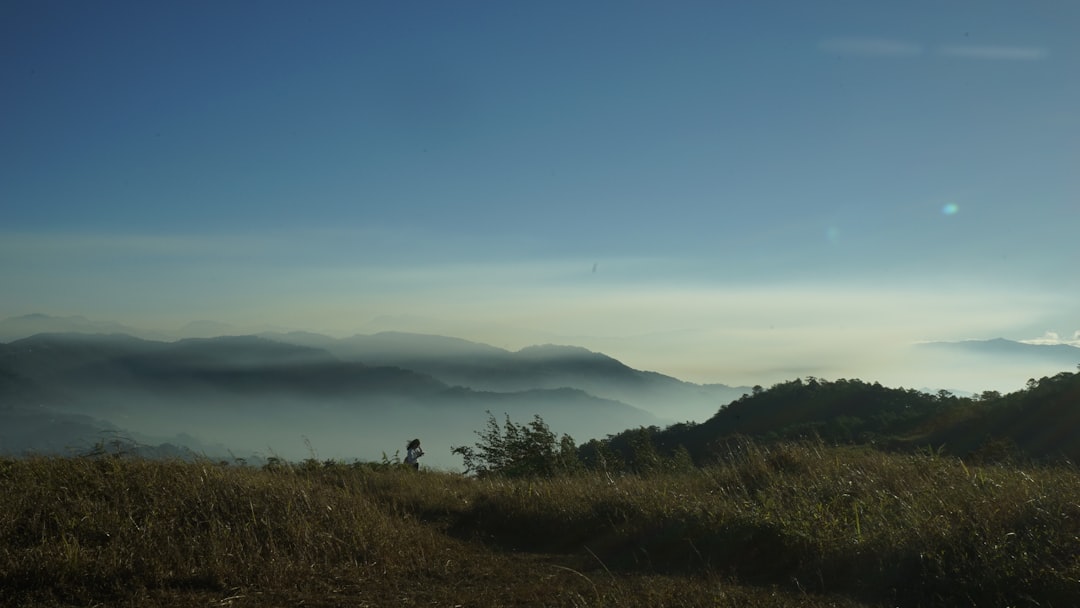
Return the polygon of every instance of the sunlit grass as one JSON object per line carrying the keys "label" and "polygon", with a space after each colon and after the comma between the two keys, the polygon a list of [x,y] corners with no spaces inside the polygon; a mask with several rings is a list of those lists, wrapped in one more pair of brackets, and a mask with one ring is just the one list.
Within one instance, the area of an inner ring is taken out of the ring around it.
{"label": "sunlit grass", "polygon": [[411,602],[432,605],[678,606],[1065,605],[1080,604],[1080,475],[1074,467],[976,467],[934,454],[900,455],[806,443],[763,446],[746,443],[712,467],[648,476],[591,473],[546,479],[470,479],[454,474],[355,464],[313,462],[262,469],[205,463],[156,462],[124,458],[39,458],[0,461],[0,601],[5,605],[255,605],[387,606]]}

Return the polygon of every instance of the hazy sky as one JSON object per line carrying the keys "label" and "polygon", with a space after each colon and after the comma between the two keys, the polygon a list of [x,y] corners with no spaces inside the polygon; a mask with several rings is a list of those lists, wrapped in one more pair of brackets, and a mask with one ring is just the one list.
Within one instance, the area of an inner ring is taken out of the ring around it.
{"label": "hazy sky", "polygon": [[39,312],[171,329],[197,319],[348,334],[389,329],[443,333],[515,349],[535,342],[562,342],[601,350],[632,365],[698,381],[763,384],[806,375],[895,379],[901,347],[918,341],[1003,337],[1080,343],[1080,4],[1073,2],[504,2],[15,2],[0,5],[0,317]]}

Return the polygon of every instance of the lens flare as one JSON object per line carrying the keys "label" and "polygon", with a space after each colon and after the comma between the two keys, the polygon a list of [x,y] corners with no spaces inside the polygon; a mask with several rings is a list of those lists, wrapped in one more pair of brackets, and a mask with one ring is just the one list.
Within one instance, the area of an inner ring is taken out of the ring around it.
{"label": "lens flare", "polygon": [[958,205],[954,203],[948,203],[943,206],[942,211],[943,215],[954,215],[958,213],[959,209]]}

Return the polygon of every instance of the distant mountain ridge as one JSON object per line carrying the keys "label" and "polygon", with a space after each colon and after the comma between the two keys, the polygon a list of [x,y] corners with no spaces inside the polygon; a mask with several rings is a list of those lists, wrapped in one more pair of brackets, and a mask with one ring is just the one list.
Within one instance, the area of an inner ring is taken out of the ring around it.
{"label": "distant mountain ridge", "polygon": [[[692,384],[658,373],[632,369],[611,357],[576,346],[534,345],[515,352],[457,338],[398,332],[390,332],[339,339],[307,332],[267,332],[257,336],[225,336],[214,338],[194,338],[170,342],[147,340],[122,334],[40,334],[14,341],[0,351],[0,357],[9,356],[12,348],[26,347],[28,352],[8,364],[11,370],[25,375],[44,356],[52,362],[37,374],[56,375],[58,365],[67,370],[66,383],[80,378],[94,387],[138,375],[145,385],[152,375],[162,381],[168,368],[173,377],[185,377],[193,384],[223,384],[229,379],[241,383],[239,366],[277,367],[305,362],[322,364],[325,382],[334,380],[324,375],[328,368],[350,364],[355,376],[363,366],[374,368],[399,368],[413,372],[416,385],[424,385],[433,379],[447,386],[460,386],[483,393],[518,393],[538,390],[575,389],[608,401],[623,402],[667,420],[705,419],[725,404],[747,392],[749,387]],[[229,361],[229,377],[221,370],[196,369],[196,363],[204,366]],[[279,387],[284,377],[265,376],[265,387]],[[249,371],[247,385],[258,386],[257,375]],[[306,372],[313,375],[316,369],[308,364]]]}
{"label": "distant mountain ridge", "polygon": [[[128,429],[142,434],[208,436],[206,443],[226,443],[229,430],[259,436],[284,436],[295,442],[301,434],[334,438],[321,443],[337,446],[363,438],[365,443],[381,442],[396,432],[433,436],[465,444],[482,424],[485,409],[523,419],[540,414],[557,430],[585,436],[602,436],[633,425],[654,424],[662,420],[644,410],[613,399],[598,397],[574,387],[531,387],[522,390],[496,391],[453,386],[421,371],[393,365],[371,364],[343,359],[325,349],[254,336],[237,336],[160,342],[118,334],[38,334],[0,345],[0,445],[28,445],[24,437],[9,436],[13,429],[54,429],[68,441],[72,432],[59,432],[61,421],[78,419],[78,431]],[[55,445],[55,438],[43,435],[35,445]],[[481,346],[468,348],[490,353],[498,349]],[[307,341],[337,343],[308,335]],[[102,421],[95,428],[88,420]]]}
{"label": "distant mountain ridge", "polygon": [[8,342],[44,333],[122,334],[133,336],[140,336],[143,332],[132,327],[116,323],[92,321],[82,316],[57,317],[38,313],[34,313],[16,317],[12,317],[0,320],[0,342]]}
{"label": "distant mountain ridge", "polygon": [[923,348],[972,354],[1004,357],[1011,356],[1036,357],[1048,360],[1070,362],[1080,364],[1080,347],[1064,344],[1033,344],[999,338],[985,340],[972,340],[929,342],[919,345]]}
{"label": "distant mountain ridge", "polygon": [[208,338],[229,335],[250,335],[269,330],[268,325],[257,328],[237,328],[225,323],[207,320],[191,321],[174,330],[146,330],[118,323],[91,320],[81,315],[65,316],[56,316],[39,313],[33,313],[0,320],[0,343],[9,342],[43,333],[123,334],[149,340],[171,341],[188,338]]}
{"label": "distant mountain ridge", "polygon": [[644,409],[672,421],[708,418],[721,407],[749,391],[751,387],[733,387],[721,384],[697,385],[655,372],[636,370],[611,357],[576,346],[548,345],[529,346],[515,352],[457,338],[399,332],[383,332],[371,335],[358,335],[338,340],[311,334],[265,333],[260,336],[280,341],[323,348],[343,360],[383,366],[398,366],[424,373],[450,385],[469,387],[478,391],[513,392],[541,389],[575,388],[601,398],[619,401]]}

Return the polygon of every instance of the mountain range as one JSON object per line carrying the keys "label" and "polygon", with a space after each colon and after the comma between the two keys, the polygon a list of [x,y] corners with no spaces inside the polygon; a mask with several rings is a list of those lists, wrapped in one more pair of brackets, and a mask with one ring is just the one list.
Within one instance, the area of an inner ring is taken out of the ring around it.
{"label": "mountain range", "polygon": [[0,451],[53,450],[61,443],[86,446],[101,432],[127,432],[141,441],[178,443],[178,434],[196,451],[212,445],[298,457],[311,456],[290,445],[342,457],[346,452],[373,458],[383,452],[392,453],[411,435],[439,438],[447,454],[450,446],[470,443],[490,412],[519,420],[541,415],[555,431],[583,437],[599,437],[631,427],[673,422],[663,411],[650,411],[649,405],[696,403],[705,417],[745,391],[737,387],[693,385],[661,374],[633,370],[612,358],[575,347],[543,346],[512,352],[481,344],[438,336],[392,333],[338,340],[314,334],[272,334],[164,341],[143,339],[124,334],[40,333],[0,345],[0,417],[9,422],[0,433]]}
{"label": "mountain range", "polygon": [[217,321],[205,320],[191,321],[173,330],[160,329],[148,330],[113,322],[92,320],[80,315],[60,316],[33,313],[0,320],[0,342],[9,342],[41,333],[123,334],[144,339],[169,341],[187,338],[203,338],[227,335],[243,335],[274,330],[269,326],[238,328]]}
{"label": "mountain range", "polygon": [[1009,340],[1000,338],[985,340],[974,340],[931,342],[921,344],[920,348],[926,351],[962,356],[974,356],[1014,362],[1024,361],[1048,363],[1074,369],[1080,364],[1080,348],[1067,344],[1034,344]]}
{"label": "mountain range", "polygon": [[[314,333],[267,330],[256,335],[222,336],[169,340],[128,333],[133,328],[76,317],[29,315],[0,321],[0,335],[9,339],[0,346],[0,454],[86,448],[105,436],[124,435],[143,443],[173,444],[204,453],[248,452],[287,457],[376,458],[399,450],[414,435],[434,443],[429,464],[455,466],[449,447],[472,443],[488,412],[520,421],[539,414],[556,432],[572,434],[577,439],[601,438],[627,429],[693,420],[709,422],[728,405],[761,388],[688,383],[661,373],[633,369],[612,357],[575,346],[539,345],[512,351],[452,337],[394,332],[336,338]],[[1000,340],[921,344],[920,351],[946,362],[972,357],[1008,367],[1012,361],[1044,368],[1071,369],[1080,361],[1080,348],[1064,345],[1045,346]],[[194,333],[220,330],[224,327],[207,322],[188,327]],[[760,431],[786,415],[774,412],[758,422]]]}
{"label": "mountain range", "polygon": [[477,391],[514,392],[542,389],[575,388],[595,396],[622,402],[648,411],[662,419],[673,421],[692,419],[702,420],[714,414],[719,407],[749,391],[750,387],[734,387],[721,384],[693,384],[659,373],[634,369],[609,356],[578,347],[553,345],[530,346],[515,352],[456,338],[396,332],[382,332],[374,335],[359,335],[337,340],[316,334],[302,333],[264,333],[259,335],[276,341],[323,349],[344,361],[362,362],[369,365],[402,367],[428,375],[450,385],[467,387]]}

